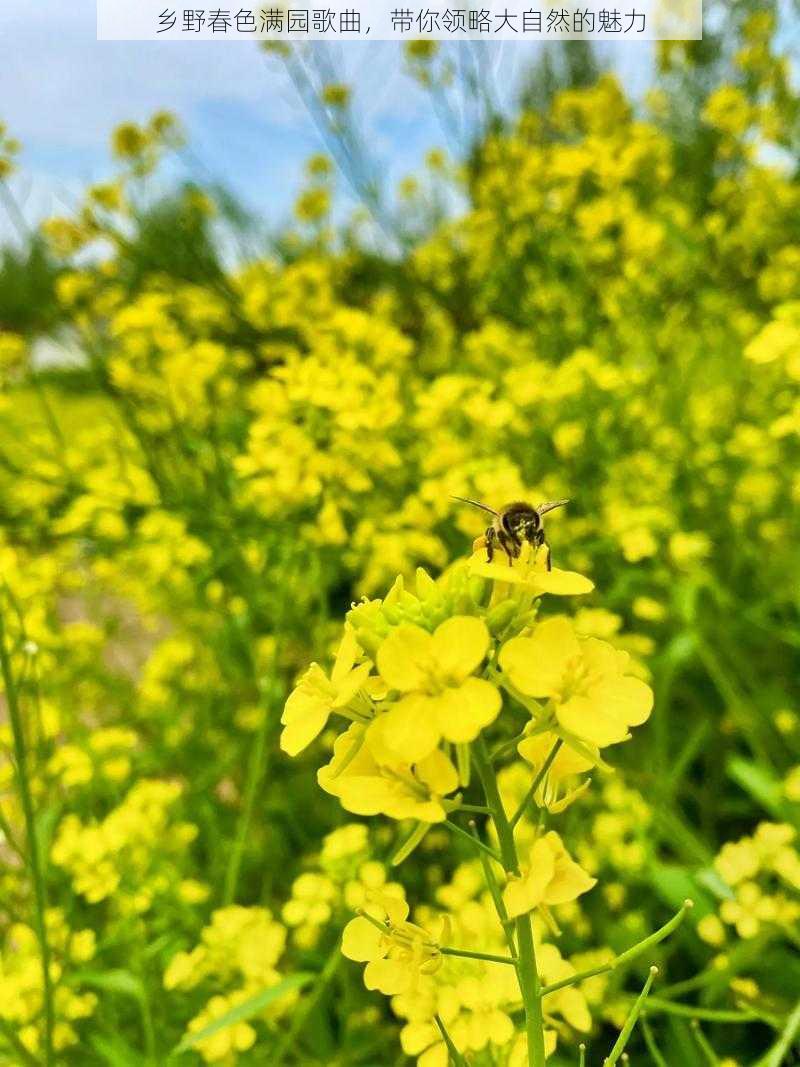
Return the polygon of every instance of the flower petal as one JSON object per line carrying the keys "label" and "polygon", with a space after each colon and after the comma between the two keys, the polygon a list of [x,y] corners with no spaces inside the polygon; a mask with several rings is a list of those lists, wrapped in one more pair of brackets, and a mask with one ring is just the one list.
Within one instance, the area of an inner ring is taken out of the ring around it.
{"label": "flower petal", "polygon": [[537,572],[533,580],[538,591],[554,595],[582,595],[591,592],[594,588],[594,583],[589,579],[578,573],[554,568],[550,571]]}
{"label": "flower petal", "polygon": [[511,877],[503,893],[503,898],[509,917],[514,918],[531,911],[542,902],[548,885],[555,874],[555,863],[552,849],[545,837],[536,840],[531,849],[528,865],[520,878]]}
{"label": "flower petal", "polygon": [[564,617],[555,617],[544,621],[537,626],[532,636],[511,638],[500,651],[499,663],[514,685],[524,693],[534,697],[548,697],[554,693],[562,681],[568,662],[580,654],[580,646],[571,623]]}
{"label": "flower petal", "polygon": [[428,787],[431,792],[441,796],[447,795],[457,789],[459,783],[458,772],[449,758],[440,749],[436,749],[423,760],[418,762],[415,769],[416,775],[422,783]]}
{"label": "flower petal", "polygon": [[442,736],[454,743],[472,742],[483,728],[495,720],[502,706],[502,698],[498,690],[488,680],[471,677],[459,686],[449,689],[435,698],[430,698]]}
{"label": "flower petal", "polygon": [[351,960],[358,962],[366,962],[380,958],[386,954],[385,936],[381,930],[364,917],[359,916],[349,921],[343,930],[341,950],[344,956]]}
{"label": "flower petal", "polygon": [[597,703],[599,707],[607,708],[609,713],[629,726],[641,725],[649,718],[653,705],[653,691],[646,683],[632,676],[604,679],[590,690],[589,698]]}
{"label": "flower petal", "polygon": [[378,990],[388,996],[399,995],[408,989],[412,981],[412,972],[409,966],[401,961],[392,959],[380,959],[368,963],[364,972],[364,981],[367,989]]}
{"label": "flower petal", "polygon": [[370,673],[371,665],[368,661],[353,669],[350,673],[339,679],[337,686],[337,696],[333,703],[334,708],[345,707],[365,684]]}
{"label": "flower petal", "polygon": [[386,713],[385,723],[381,731],[381,741],[401,760],[406,763],[416,763],[426,757],[436,748],[441,736],[435,709],[437,698],[430,698],[415,693],[402,699]]}
{"label": "flower petal", "polygon": [[390,687],[400,692],[410,692],[424,687],[433,665],[431,656],[432,640],[431,635],[420,627],[412,624],[403,624],[394,629],[379,646],[377,654],[377,664],[379,672]]}
{"label": "flower petal", "polygon": [[541,841],[550,849],[554,862],[554,871],[553,876],[546,888],[543,899],[548,905],[556,905],[571,902],[597,884],[597,880],[588,875],[570,856],[557,833],[550,830]]}
{"label": "flower petal", "polygon": [[331,677],[333,684],[338,687],[339,682],[351,671],[360,651],[353,629],[350,625],[346,625],[343,637],[338,649]]}
{"label": "flower petal", "polygon": [[317,664],[312,664],[302,677],[286,701],[281,718],[284,727],[280,740],[280,746],[289,756],[295,756],[310,744],[325,727],[332,708],[334,696],[333,688],[326,675]]}
{"label": "flower petal", "polygon": [[489,632],[484,621],[474,616],[460,615],[448,619],[437,628],[432,638],[433,652],[436,662],[438,674],[459,681],[467,677],[478,667],[485,657],[490,641]]}
{"label": "flower petal", "polygon": [[607,710],[585,696],[577,696],[556,707],[556,717],[563,728],[582,740],[600,747],[621,742],[628,736],[627,726],[624,721],[609,714]]}

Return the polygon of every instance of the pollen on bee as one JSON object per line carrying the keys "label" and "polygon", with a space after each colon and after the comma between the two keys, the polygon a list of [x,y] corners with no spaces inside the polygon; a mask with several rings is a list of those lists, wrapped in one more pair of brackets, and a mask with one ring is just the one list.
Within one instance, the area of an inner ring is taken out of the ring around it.
{"label": "pollen on bee", "polygon": [[481,535],[474,540],[472,548],[474,553],[481,550],[481,549],[485,548],[487,543],[485,535]]}

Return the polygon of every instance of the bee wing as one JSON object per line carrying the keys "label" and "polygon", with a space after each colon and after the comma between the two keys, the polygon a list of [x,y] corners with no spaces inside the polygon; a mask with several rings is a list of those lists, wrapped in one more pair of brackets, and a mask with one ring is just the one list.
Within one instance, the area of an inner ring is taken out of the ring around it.
{"label": "bee wing", "polygon": [[464,503],[469,504],[488,513],[496,516],[498,513],[493,509],[484,504],[474,500],[457,496],[452,496],[451,499]]}
{"label": "bee wing", "polygon": [[535,509],[540,516],[540,517],[552,510],[566,505],[570,502],[567,498],[562,500],[547,502],[538,505]]}

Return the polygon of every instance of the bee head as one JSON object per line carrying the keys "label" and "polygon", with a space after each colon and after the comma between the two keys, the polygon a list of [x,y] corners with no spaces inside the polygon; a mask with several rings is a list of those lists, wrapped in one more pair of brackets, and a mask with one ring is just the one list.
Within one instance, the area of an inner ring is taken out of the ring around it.
{"label": "bee head", "polygon": [[509,532],[523,539],[528,539],[541,528],[541,519],[537,510],[526,504],[520,503],[509,505],[503,512],[503,522]]}

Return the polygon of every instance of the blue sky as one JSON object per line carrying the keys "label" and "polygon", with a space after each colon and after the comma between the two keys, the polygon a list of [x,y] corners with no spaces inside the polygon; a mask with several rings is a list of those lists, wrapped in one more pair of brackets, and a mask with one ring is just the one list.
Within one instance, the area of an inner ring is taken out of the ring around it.
{"label": "blue sky", "polygon": [[[97,42],[94,0],[39,0],[26,4],[0,0],[0,118],[23,144],[19,175],[14,178],[14,193],[30,223],[69,208],[87,182],[99,180],[109,174],[108,134],[123,119],[144,120],[155,110],[169,108],[179,115],[189,135],[190,150],[178,163],[186,178],[215,178],[234,190],[272,226],[287,217],[301,176],[304,159],[322,147],[318,135],[279,65],[248,42]],[[339,58],[347,80],[357,88],[358,120],[385,172],[394,180],[414,171],[428,148],[443,141],[428,99],[402,72],[402,54],[396,43],[353,43],[343,46]],[[496,76],[509,95],[540,44],[484,44]],[[625,82],[636,92],[647,81],[651,46],[637,42],[618,45],[611,59]],[[10,223],[0,210],[0,239],[8,235]]]}

